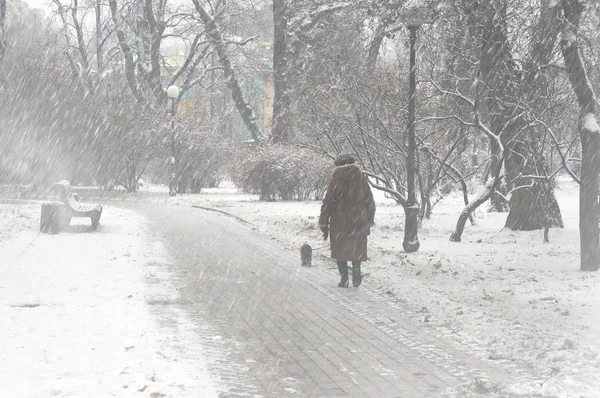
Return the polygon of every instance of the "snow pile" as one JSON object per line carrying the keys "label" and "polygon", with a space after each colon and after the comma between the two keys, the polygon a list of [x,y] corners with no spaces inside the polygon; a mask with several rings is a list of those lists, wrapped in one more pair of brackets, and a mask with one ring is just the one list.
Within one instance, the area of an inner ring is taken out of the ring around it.
{"label": "snow pile", "polygon": [[[0,252],[0,344],[2,351],[0,358],[0,397],[108,397],[175,396],[179,397],[218,396],[207,372],[201,349],[191,324],[175,306],[148,306],[152,302],[177,299],[177,293],[169,284],[163,270],[167,261],[160,244],[148,240],[144,219],[130,212],[106,207],[98,232],[88,233],[89,219],[73,219],[82,222],[57,236],[37,233],[39,205],[0,205],[1,235]],[[16,241],[27,242],[15,253],[11,248]]]}
{"label": "snow pile", "polygon": [[587,113],[581,121],[582,127],[585,130],[594,133],[600,134],[600,127],[597,122],[595,116],[591,113]]}
{"label": "snow pile", "polygon": [[[549,398],[562,397],[573,397],[572,392],[567,394],[565,388],[553,384],[543,383],[537,383],[517,384],[512,386],[508,386],[483,380],[475,380],[464,384],[456,388],[451,388],[444,394],[444,398],[474,398],[483,396],[487,398],[527,397],[545,397]],[[584,397],[584,395],[579,396]]]}
{"label": "snow pile", "polygon": [[19,233],[33,225],[39,221],[39,209],[35,206],[24,206],[13,203],[8,203],[4,204],[0,204],[0,218],[3,222],[0,222],[0,248],[6,246],[11,237],[18,235]]}

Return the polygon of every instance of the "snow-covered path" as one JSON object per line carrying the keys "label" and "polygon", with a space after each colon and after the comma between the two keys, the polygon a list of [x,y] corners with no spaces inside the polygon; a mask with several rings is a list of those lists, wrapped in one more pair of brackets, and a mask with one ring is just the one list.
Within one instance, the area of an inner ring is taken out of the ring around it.
{"label": "snow-covered path", "polygon": [[[469,291],[461,280],[454,278],[424,285],[422,290],[405,290],[412,300],[421,300],[416,309],[410,300],[397,300],[390,291],[383,295],[374,282],[383,280],[414,285],[406,275],[377,277],[377,264],[385,264],[379,253],[368,271],[374,271],[359,289],[338,289],[336,272],[327,260],[315,255],[316,268],[300,268],[298,256],[282,249],[281,240],[295,242],[305,237],[290,236],[293,231],[313,233],[314,226],[303,213],[314,214],[316,203],[269,204],[244,202],[239,216],[252,222],[241,225],[236,219],[192,207],[184,201],[177,206],[142,203],[117,204],[136,209],[147,217],[109,205],[97,233],[86,233],[88,220],[59,235],[38,235],[39,205],[0,205],[0,218],[10,221],[0,225],[0,346],[0,396],[33,397],[60,396],[120,396],[180,397],[215,396],[219,394],[277,396],[398,396],[437,396],[445,392],[452,397],[466,397],[487,389],[485,396],[595,397],[597,354],[582,344],[582,339],[573,340],[575,348],[562,348],[534,360],[568,365],[578,377],[547,378],[541,370],[519,356],[494,355],[491,345],[478,334],[481,330],[511,346],[521,345],[522,328],[547,351],[551,348],[547,323],[500,328],[485,318],[461,332],[455,322],[444,322],[439,312],[461,315],[479,311],[482,303],[496,303],[499,298],[469,305]],[[449,309],[438,289],[466,291],[456,311]],[[523,312],[523,307],[507,304],[502,308],[516,313]],[[274,244],[264,235],[262,224],[269,224]],[[536,290],[543,304],[550,293]],[[419,276],[427,266],[408,269]],[[501,387],[479,382],[488,378]],[[569,232],[555,231],[556,236],[567,237]],[[231,206],[219,197],[216,203]],[[383,216],[379,228],[387,227]]]}
{"label": "snow-covered path", "polygon": [[123,206],[131,206],[146,215],[176,261],[170,271],[181,288],[180,305],[197,324],[208,351],[221,355],[208,367],[228,393],[276,397],[287,396],[436,397],[463,382],[477,382],[492,395],[499,390],[490,385],[495,382],[529,391],[539,390],[541,385],[535,375],[510,361],[491,361],[478,344],[462,340],[448,327],[432,323],[421,323],[422,314],[365,285],[358,288],[341,289],[337,287],[337,277],[326,262],[316,259],[313,268],[301,267],[297,254],[284,250],[248,225],[217,213],[189,207],[130,203]]}
{"label": "snow-covered path", "polygon": [[175,299],[178,295],[161,265],[169,262],[160,243],[147,240],[146,219],[130,211],[112,208],[104,214],[98,232],[87,233],[88,220],[81,220],[81,225],[72,226],[70,231],[56,235],[38,234],[37,228],[39,205],[0,205],[1,219],[21,221],[0,226],[0,396],[5,397],[141,397],[208,397],[217,395],[215,387],[208,374],[193,326],[175,306],[152,306],[154,302]]}
{"label": "snow-covered path", "polygon": [[[507,214],[478,212],[477,226],[467,226],[462,244],[452,243],[448,239],[463,205],[461,194],[452,194],[439,203],[431,220],[424,221],[420,234],[423,244],[419,252],[406,255],[401,249],[403,217],[402,209],[380,195],[376,199],[378,207],[375,226],[369,240],[371,261],[366,264],[364,286],[376,287],[421,314],[420,323],[448,325],[466,340],[475,341],[486,350],[487,356],[498,362],[508,359],[534,369],[544,382],[543,388],[533,388],[536,393],[559,397],[600,397],[600,360],[597,340],[600,310],[599,280],[597,273],[579,273],[578,186],[570,181],[562,181],[556,192],[565,222],[565,229],[553,229],[550,234],[550,244],[543,244],[541,231],[517,232],[502,229]],[[278,244],[296,252],[305,240],[315,249],[317,258],[327,257],[328,246],[323,244],[320,232],[316,226],[320,203],[315,201],[301,202],[260,202],[256,196],[244,194],[231,185],[194,195],[168,196],[165,188],[153,197],[151,191],[133,195],[120,194],[118,199],[160,203],[189,207],[193,205],[225,212],[249,222],[252,228],[276,240]],[[530,396],[531,390],[526,388],[519,390],[520,396]],[[330,274],[335,276],[336,270],[331,268]]]}

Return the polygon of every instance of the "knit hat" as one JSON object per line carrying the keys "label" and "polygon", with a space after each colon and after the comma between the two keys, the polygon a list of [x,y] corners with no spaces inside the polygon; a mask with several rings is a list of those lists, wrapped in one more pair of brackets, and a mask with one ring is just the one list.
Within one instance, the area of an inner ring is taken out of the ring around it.
{"label": "knit hat", "polygon": [[355,160],[353,156],[349,154],[341,154],[335,159],[334,164],[334,166],[341,166],[355,163]]}

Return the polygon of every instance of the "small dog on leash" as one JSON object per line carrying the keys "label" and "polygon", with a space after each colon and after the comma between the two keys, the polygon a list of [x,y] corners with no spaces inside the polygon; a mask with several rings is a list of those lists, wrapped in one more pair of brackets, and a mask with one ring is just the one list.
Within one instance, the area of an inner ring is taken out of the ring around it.
{"label": "small dog on leash", "polygon": [[307,267],[311,267],[312,265],[312,250],[311,246],[307,243],[306,242],[301,246],[300,250],[301,260],[301,265]]}

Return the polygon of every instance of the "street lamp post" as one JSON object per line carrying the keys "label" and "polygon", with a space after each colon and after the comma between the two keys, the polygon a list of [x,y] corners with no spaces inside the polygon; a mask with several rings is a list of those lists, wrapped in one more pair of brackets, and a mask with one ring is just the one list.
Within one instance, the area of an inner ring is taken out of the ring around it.
{"label": "street lamp post", "polygon": [[176,196],[177,186],[176,163],[175,152],[175,124],[176,100],[179,96],[179,88],[173,84],[172,86],[168,87],[167,92],[168,97],[171,99],[171,156],[170,163],[171,165],[169,185],[169,196]]}
{"label": "street lamp post", "polygon": [[407,253],[417,252],[420,246],[418,235],[418,222],[419,204],[416,198],[415,185],[416,163],[416,150],[417,152],[415,125],[416,99],[416,52],[417,32],[420,26],[427,23],[432,23],[433,19],[434,8],[426,7],[416,7],[405,10],[400,19],[410,32],[410,55],[408,119],[408,147],[407,170],[407,201],[405,209],[405,226],[404,233],[403,248]]}

